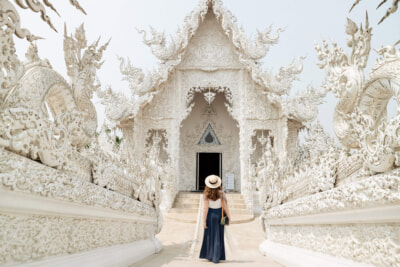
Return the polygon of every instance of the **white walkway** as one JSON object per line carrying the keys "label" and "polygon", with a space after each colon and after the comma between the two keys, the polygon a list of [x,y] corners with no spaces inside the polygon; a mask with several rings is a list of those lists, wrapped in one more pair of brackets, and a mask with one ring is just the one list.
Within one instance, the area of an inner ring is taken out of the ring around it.
{"label": "white walkway", "polygon": [[[198,259],[203,235],[203,230],[201,226],[199,229],[199,235],[196,242],[195,236],[196,228],[196,224],[180,222],[169,220],[165,220],[162,232],[156,236],[163,243],[163,250],[158,254],[152,256],[146,260],[133,266],[145,266],[149,267],[164,266],[215,266],[215,264],[206,260],[202,260]],[[219,262],[224,266],[272,266],[283,266],[270,259],[261,255],[258,251],[258,247],[261,242],[265,240],[264,235],[258,223],[257,218],[251,222],[226,226],[226,232],[225,243],[227,260]]]}

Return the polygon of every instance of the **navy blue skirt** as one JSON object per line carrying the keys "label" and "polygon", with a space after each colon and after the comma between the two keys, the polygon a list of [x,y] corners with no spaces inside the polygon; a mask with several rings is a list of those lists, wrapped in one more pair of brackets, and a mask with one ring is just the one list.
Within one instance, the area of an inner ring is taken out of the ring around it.
{"label": "navy blue skirt", "polygon": [[204,234],[203,241],[200,253],[200,258],[207,259],[217,264],[220,260],[225,260],[224,234],[224,226],[220,224],[221,218],[221,208],[215,209],[209,208],[208,210],[206,222],[208,228],[204,230]]}

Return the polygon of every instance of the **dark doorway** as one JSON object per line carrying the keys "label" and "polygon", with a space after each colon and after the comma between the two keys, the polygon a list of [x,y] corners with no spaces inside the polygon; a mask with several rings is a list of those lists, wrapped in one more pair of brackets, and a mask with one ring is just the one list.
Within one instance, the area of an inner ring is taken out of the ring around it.
{"label": "dark doorway", "polygon": [[204,190],[205,186],[205,178],[209,175],[213,174],[217,175],[221,177],[222,173],[222,154],[220,153],[197,153],[197,190]]}

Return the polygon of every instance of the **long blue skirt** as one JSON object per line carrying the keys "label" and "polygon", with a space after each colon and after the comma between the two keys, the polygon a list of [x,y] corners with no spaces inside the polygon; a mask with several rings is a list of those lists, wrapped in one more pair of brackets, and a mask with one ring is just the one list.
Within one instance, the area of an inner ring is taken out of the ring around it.
{"label": "long blue skirt", "polygon": [[208,210],[206,222],[208,228],[204,230],[204,234],[203,241],[200,253],[200,258],[207,259],[217,264],[220,260],[225,260],[224,233],[224,226],[220,225],[221,217],[221,208],[215,209],[209,208]]}

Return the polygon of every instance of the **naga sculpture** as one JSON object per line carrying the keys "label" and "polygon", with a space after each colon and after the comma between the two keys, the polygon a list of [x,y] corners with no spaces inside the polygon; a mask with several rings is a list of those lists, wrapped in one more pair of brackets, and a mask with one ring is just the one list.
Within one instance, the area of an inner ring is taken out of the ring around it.
{"label": "naga sculpture", "polygon": [[367,15],[365,27],[359,27],[348,18],[346,26],[346,33],[350,36],[347,45],[352,48],[351,54],[347,54],[334,42],[332,48],[324,41],[324,49],[315,44],[318,56],[320,68],[324,68],[329,82],[324,86],[337,96],[339,100],[334,112],[334,129],[338,138],[347,149],[360,148],[365,160],[365,166],[375,172],[384,172],[390,169],[398,156],[396,152],[400,147],[398,131],[399,114],[388,122],[386,108],[389,101],[392,97],[399,103],[400,69],[400,54],[392,45],[382,48],[376,51],[384,57],[376,63],[367,79],[364,76],[364,70],[366,66],[370,51],[371,29],[369,25]]}
{"label": "naga sculpture", "polygon": [[[14,43],[12,38],[14,34],[21,38],[32,40],[37,38],[32,36],[29,31],[19,29],[20,22],[18,14],[13,6],[7,0],[1,5],[5,28],[0,28],[0,35],[2,39],[1,78],[2,89],[0,96],[0,135],[1,145],[9,150],[40,161],[48,166],[71,171],[82,174],[86,179],[90,179],[90,163],[86,160],[76,151],[89,143],[94,136],[97,125],[97,117],[95,108],[91,101],[93,93],[99,85],[94,84],[96,71],[101,65],[102,52],[106,49],[108,43],[98,48],[98,41],[88,47],[82,25],[77,31],[74,38],[65,35],[64,48],[68,74],[71,78],[71,85],[59,74],[53,69],[47,59],[43,60],[39,58],[36,45],[31,43],[27,53],[25,62],[20,62],[15,53]],[[23,8],[29,8],[37,12],[45,9],[40,2],[35,3],[26,0],[26,7],[21,0],[16,3]],[[54,9],[49,2],[45,0],[45,5]],[[49,20],[44,19],[48,24]],[[77,166],[73,166],[76,162]]]}
{"label": "naga sculpture", "polygon": [[[280,36],[279,33],[284,31],[283,27],[276,30],[276,36],[271,38],[270,34],[272,30],[272,26],[269,26],[266,30],[262,31],[263,32],[258,31],[253,44],[251,40],[245,36],[240,37],[236,40],[242,49],[245,51],[248,58],[255,60],[259,60],[263,58],[269,52],[270,45],[277,44]],[[244,33],[241,29],[239,32],[240,35],[244,35]]]}
{"label": "naga sculpture", "polygon": [[144,30],[138,30],[138,33],[143,34],[143,39],[144,43],[150,47],[151,47],[152,53],[159,59],[163,62],[164,62],[174,56],[174,55],[176,51],[176,46],[173,40],[171,40],[171,44],[167,47],[166,43],[165,34],[164,32],[162,33],[157,32],[153,27],[150,27],[150,32],[151,30],[152,37],[148,39],[146,38],[147,34]]}
{"label": "naga sculpture", "polygon": [[85,124],[83,127],[84,132],[87,137],[87,140],[83,140],[78,144],[81,146],[87,144],[90,139],[95,133],[97,126],[97,115],[96,110],[91,100],[93,93],[101,85],[95,83],[96,74],[96,70],[100,68],[102,64],[101,60],[103,52],[107,47],[110,41],[99,47],[98,46],[100,38],[91,45],[87,46],[87,41],[85,35],[83,24],[78,28],[76,30],[74,39],[72,36],[67,36],[67,30],[65,25],[64,34],[64,52],[68,75],[70,78],[74,97],[77,108],[84,113]]}

